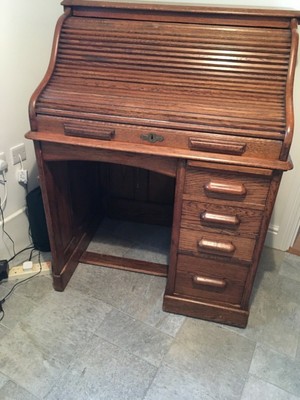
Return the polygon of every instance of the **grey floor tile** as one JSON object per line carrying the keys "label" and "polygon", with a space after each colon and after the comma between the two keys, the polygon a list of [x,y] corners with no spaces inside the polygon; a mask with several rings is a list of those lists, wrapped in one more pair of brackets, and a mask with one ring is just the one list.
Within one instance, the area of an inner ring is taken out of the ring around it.
{"label": "grey floor tile", "polygon": [[[10,329],[0,323],[0,338],[3,339],[5,335],[9,333],[10,331]],[[1,314],[2,316],[2,313]]]}
{"label": "grey floor tile", "polygon": [[159,263],[167,264],[170,245],[171,228],[129,222],[125,222],[105,219],[102,227],[101,225],[88,248],[89,251],[95,251],[100,253],[135,259],[139,259]]}
{"label": "grey floor tile", "polygon": [[171,368],[167,366],[161,366],[159,369],[157,374],[146,395],[144,400],[213,400],[213,398],[207,394],[207,390],[200,384],[199,380],[184,371]]}
{"label": "grey floor tile", "polygon": [[174,337],[185,319],[183,316],[176,315],[164,312],[162,309],[163,301],[163,295],[165,291],[166,279],[160,277],[145,275],[138,277],[138,283],[139,287],[135,286],[135,290],[131,291],[127,297],[127,301],[120,306],[120,310],[121,310],[137,319],[157,328],[163,332]]}
{"label": "grey floor tile", "polygon": [[34,341],[29,339],[27,335],[19,328],[16,328],[0,342],[0,348],[1,360],[0,371],[16,383],[37,397],[46,395],[55,382],[60,376],[66,366],[51,356],[47,357]]}
{"label": "grey floor tile", "polygon": [[269,383],[259,379],[253,376],[249,376],[248,380],[245,385],[241,400],[251,400],[255,399],[272,400],[295,400],[299,399],[299,398]]}
{"label": "grey floor tile", "polygon": [[280,269],[279,274],[286,277],[297,281],[300,282],[300,257],[293,254],[287,253],[286,252],[282,263]]}
{"label": "grey floor tile", "polygon": [[0,389],[2,388],[9,379],[8,377],[4,375],[0,372]]}
{"label": "grey floor tile", "polygon": [[300,363],[300,335],[299,333],[298,339],[298,343],[296,356],[296,360],[299,360]]}
{"label": "grey floor tile", "polygon": [[13,382],[12,381],[8,381],[1,389],[0,387],[0,396],[1,400],[38,400],[38,398],[34,396],[30,393],[24,389]]}
{"label": "grey floor tile", "polygon": [[49,276],[45,276],[41,275],[42,276],[37,276],[17,286],[15,290],[15,294],[21,295],[39,304],[45,297],[49,293],[53,291],[52,281]]}
{"label": "grey floor tile", "polygon": [[110,306],[99,300],[83,294],[69,288],[62,292],[58,292],[52,291],[47,297],[47,302],[44,302],[38,307],[25,319],[21,323],[23,328],[31,329],[32,333],[41,331],[50,335],[63,338],[64,340],[79,346],[84,344],[92,336],[111,309]]}
{"label": "grey floor tile", "polygon": [[2,325],[10,329],[14,328],[20,320],[24,318],[32,312],[37,306],[37,304],[29,298],[19,294],[17,290],[12,295],[8,297],[3,305],[3,308],[5,312],[5,316],[1,322]]}
{"label": "grey floor tile", "polygon": [[297,304],[281,301],[275,301],[270,294],[265,295],[262,288],[262,291],[258,294],[256,299],[251,308],[250,315],[247,328],[243,330],[230,327],[226,328],[252,340],[269,346],[281,353],[290,357],[295,357],[297,346],[299,332],[300,308]]}
{"label": "grey floor tile", "polygon": [[0,351],[2,355],[0,370],[2,372],[27,390],[38,396],[46,395],[67,366],[78,353],[89,341],[105,316],[110,311],[111,307],[96,299],[92,299],[73,290],[66,289],[64,293],[53,292],[47,295],[47,300],[33,310],[27,317],[22,319],[9,335],[6,335],[0,344]]}
{"label": "grey floor tile", "polygon": [[[268,346],[281,353],[290,357],[295,357],[297,349],[298,336],[300,332],[300,283],[294,280],[279,274],[281,267],[277,258],[278,253],[282,264],[284,257],[280,252],[267,250],[264,254],[269,256],[260,266],[263,272],[259,280],[255,282],[256,293],[253,296],[247,328],[243,330],[230,327],[227,328],[236,332],[252,340],[257,341]],[[272,271],[272,264],[274,268]]]}
{"label": "grey floor tile", "polygon": [[76,290],[103,301],[109,304],[143,322],[156,327],[163,332],[174,337],[185,319],[181,316],[163,312],[162,308],[163,298],[166,282],[165,278],[124,271],[88,265],[79,265],[69,284],[69,286]]}
{"label": "grey floor tile", "polygon": [[142,244],[138,244],[127,251],[124,254],[125,257],[130,259],[134,259],[147,261],[155,263],[164,264],[168,264],[168,253],[166,253],[164,247],[163,249]]}
{"label": "grey floor tile", "polygon": [[157,367],[159,366],[163,358],[169,349],[172,342],[173,338],[146,324],[116,310],[112,310],[107,316],[97,331],[96,334],[108,341],[124,350],[133,354],[141,358],[151,364]]}
{"label": "grey floor tile", "polygon": [[193,319],[187,319],[180,330],[164,360],[164,364],[168,365],[169,367],[181,370],[198,380],[200,385],[206,390],[206,393],[215,399],[223,400],[228,399],[239,399],[241,395],[248,372],[255,346],[255,343],[233,332],[231,332],[215,324]]}
{"label": "grey floor tile", "polygon": [[160,310],[161,313],[158,313],[162,316],[156,324],[155,323],[156,328],[169,335],[175,337],[186,319],[187,318],[183,316],[164,312]]}
{"label": "grey floor tile", "polygon": [[121,257],[134,245],[131,241],[126,238],[119,238],[113,233],[105,233],[100,231],[91,243],[88,247],[88,251],[94,252]]}
{"label": "grey floor tile", "polygon": [[255,351],[250,369],[251,374],[276,386],[296,396],[300,394],[300,362],[278,353],[263,345],[258,344]]}
{"label": "grey floor tile", "polygon": [[149,276],[137,273],[88,265],[84,265],[80,264],[77,268],[69,286],[75,290],[106,302],[120,309],[128,303],[132,297],[137,296],[136,291],[138,296],[142,296],[145,288],[144,284],[149,278]]}
{"label": "grey floor tile", "polygon": [[48,400],[81,400],[85,399],[94,400],[142,400],[157,371],[155,367],[135,356],[126,352],[118,347],[111,344],[96,336],[94,336],[85,352],[81,354],[69,368],[66,374],[57,383],[45,399]]}

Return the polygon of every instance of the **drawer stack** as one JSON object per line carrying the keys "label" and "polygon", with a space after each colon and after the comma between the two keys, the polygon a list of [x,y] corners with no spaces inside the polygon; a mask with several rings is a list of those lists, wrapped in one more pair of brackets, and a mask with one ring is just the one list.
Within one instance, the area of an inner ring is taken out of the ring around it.
{"label": "drawer stack", "polygon": [[[269,191],[271,180],[271,175],[260,175],[258,170],[243,168],[241,172],[226,170],[188,166],[186,170],[185,178],[183,187],[181,220],[179,230],[179,240],[173,296],[188,299],[194,304],[198,302],[216,307],[224,307],[237,310],[243,308],[242,302],[248,277],[251,270],[263,219],[266,201]],[[214,317],[210,315],[210,319],[218,320],[218,316]]]}

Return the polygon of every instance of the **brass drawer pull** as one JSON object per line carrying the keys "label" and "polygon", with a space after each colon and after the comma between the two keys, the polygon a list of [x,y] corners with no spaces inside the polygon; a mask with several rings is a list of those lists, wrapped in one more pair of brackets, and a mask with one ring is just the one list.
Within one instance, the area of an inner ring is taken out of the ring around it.
{"label": "brass drawer pull", "polygon": [[245,184],[227,183],[211,181],[209,183],[205,184],[204,188],[208,195],[211,194],[223,194],[233,196],[241,197],[246,195],[247,191],[244,185]]}
{"label": "brass drawer pull", "polygon": [[190,149],[195,150],[207,152],[224,153],[228,154],[241,155],[245,152],[246,148],[246,143],[228,142],[223,141],[209,140],[190,137],[189,140],[189,145]]}
{"label": "brass drawer pull", "polygon": [[67,136],[71,136],[88,138],[92,138],[102,140],[112,140],[115,134],[114,130],[110,128],[97,127],[86,125],[78,126],[74,124],[65,124],[64,127],[64,132]]}
{"label": "brass drawer pull", "polygon": [[225,253],[229,255],[231,255],[235,252],[236,248],[234,244],[232,242],[228,241],[215,241],[202,238],[198,243],[198,247],[200,250],[212,252],[216,252]]}
{"label": "brass drawer pull", "polygon": [[193,279],[194,284],[199,285],[209,286],[222,289],[226,287],[227,283],[224,279],[220,279],[204,277],[202,276],[194,275],[192,279]]}
{"label": "brass drawer pull", "polygon": [[233,216],[211,213],[207,211],[205,211],[200,214],[200,221],[204,223],[220,224],[224,225],[228,225],[234,227],[238,227],[240,224],[240,220],[237,215]]}

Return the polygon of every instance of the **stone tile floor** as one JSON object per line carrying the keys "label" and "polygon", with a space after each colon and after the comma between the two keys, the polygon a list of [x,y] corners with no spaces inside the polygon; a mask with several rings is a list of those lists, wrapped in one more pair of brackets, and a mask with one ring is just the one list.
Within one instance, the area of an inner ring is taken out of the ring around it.
{"label": "stone tile floor", "polygon": [[[161,308],[166,279],[146,275],[85,265],[79,265],[69,285],[63,293],[55,292],[52,288],[50,276],[41,276],[19,286],[4,304],[5,317],[0,324],[0,400],[23,400],[143,400],[234,400],[293,400],[300,399],[300,257],[266,248],[262,256],[253,294],[249,323],[246,329],[240,329],[185,317],[164,313]],[[168,258],[162,248],[168,248],[169,235],[167,229],[162,229],[158,249],[154,252],[153,227],[144,227],[144,237],[135,234],[132,224],[116,224],[100,229],[90,248],[118,254],[164,262]],[[13,282],[0,283],[0,299],[8,292]],[[101,239],[104,231],[112,238],[110,243]],[[126,236],[125,243],[120,236],[123,230]]]}

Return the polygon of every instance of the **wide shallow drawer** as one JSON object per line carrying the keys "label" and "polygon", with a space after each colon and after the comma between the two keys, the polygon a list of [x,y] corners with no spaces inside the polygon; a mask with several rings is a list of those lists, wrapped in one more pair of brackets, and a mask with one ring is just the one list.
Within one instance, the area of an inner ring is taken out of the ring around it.
{"label": "wide shallow drawer", "polygon": [[181,227],[194,230],[199,230],[214,233],[221,233],[229,235],[241,235],[249,237],[256,237],[260,228],[262,216],[262,211],[244,208],[232,207],[229,205],[221,205],[185,200],[183,203],[182,212]]}
{"label": "wide shallow drawer", "polygon": [[62,118],[47,116],[40,116],[37,118],[39,130],[66,134],[67,136],[71,136],[85,138],[92,138],[102,140],[110,140],[115,142],[119,142],[141,144],[147,144],[153,147],[166,147],[182,149],[205,153],[216,153],[240,156],[253,157],[265,159],[278,159],[282,146],[282,142],[278,140],[244,137],[210,133],[204,132],[153,127],[149,126],[129,125],[120,123],[88,120],[71,118]]}
{"label": "wide shallow drawer", "polygon": [[244,207],[256,208],[260,209],[264,208],[265,203],[269,189],[270,177],[236,172],[194,168],[187,168],[184,190],[184,193],[189,195],[194,200],[207,202],[208,201],[218,204],[229,204]]}
{"label": "wide shallow drawer", "polygon": [[203,231],[197,231],[181,228],[180,232],[179,249],[180,253],[188,254],[200,257],[218,258],[230,261],[234,261],[250,263],[252,259],[256,240],[254,239],[236,236],[231,236],[220,234],[210,233]]}
{"label": "wide shallow drawer", "polygon": [[177,268],[175,287],[175,293],[199,299],[217,302],[225,303],[240,304],[243,293],[248,270],[246,266],[221,262],[213,260],[204,260],[190,256],[178,255]]}

